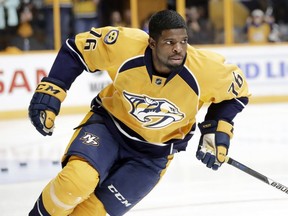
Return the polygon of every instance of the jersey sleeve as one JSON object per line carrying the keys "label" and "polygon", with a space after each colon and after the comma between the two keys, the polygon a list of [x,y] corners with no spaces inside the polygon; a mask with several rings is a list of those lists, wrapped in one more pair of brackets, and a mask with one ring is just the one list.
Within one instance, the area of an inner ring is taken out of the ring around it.
{"label": "jersey sleeve", "polygon": [[[89,72],[93,72],[98,70],[102,70],[108,66],[109,64],[109,55],[106,48],[105,40],[103,35],[106,35],[109,30],[112,31],[112,29],[105,27],[107,28],[101,28],[97,29],[93,28],[88,32],[81,33],[77,35],[76,34],[75,43],[78,52],[82,59],[87,71]],[[115,38],[110,40],[114,40],[113,48],[114,47],[118,45],[114,44],[117,42],[117,32],[119,31],[115,29],[113,37]],[[112,33],[111,36],[112,38]]]}
{"label": "jersey sleeve", "polygon": [[232,124],[233,124],[233,120],[236,116],[239,113],[243,110],[248,103],[249,102],[249,98],[247,97],[242,97],[235,99],[227,100],[217,103],[211,103],[209,107],[205,116],[205,120],[214,120],[218,121],[220,120],[224,120]]}
{"label": "jersey sleeve", "polygon": [[217,54],[210,52],[205,51],[205,58],[203,58],[202,63],[203,66],[201,75],[199,76],[199,80],[201,88],[201,92],[200,99],[205,103],[218,103],[224,100],[229,100],[235,98],[245,97],[249,97],[249,93],[248,86],[246,79],[242,71],[236,64],[232,64],[228,63],[222,55]]}
{"label": "jersey sleeve", "polygon": [[128,58],[135,53],[133,49],[143,46],[143,47],[147,46],[147,35],[145,32],[138,29],[134,29],[117,27],[105,27],[101,28],[92,28],[90,31],[77,34],[74,38],[69,39],[64,43],[59,51],[50,71],[49,76],[60,80],[66,84],[68,90],[74,81],[84,70],[93,73],[102,70],[108,71],[109,75],[113,81],[117,73],[117,70],[124,60]]}
{"label": "jersey sleeve", "polygon": [[224,120],[232,123],[234,118],[237,114],[243,110],[248,103],[250,95],[247,82],[245,77],[241,69],[236,65],[227,63],[225,59],[222,55],[217,54],[208,52],[207,55],[210,60],[213,59],[207,66],[202,77],[200,79],[202,84],[200,100],[206,103],[210,103],[207,113],[204,120]]}
{"label": "jersey sleeve", "polygon": [[83,62],[85,62],[87,70],[91,72],[99,70],[107,70],[112,80],[114,80],[118,69],[123,62],[133,56],[139,50],[143,50],[142,46],[143,47],[147,48],[148,35],[143,31],[139,29],[128,28],[118,27],[105,27],[97,29],[93,28],[88,32],[83,33],[76,36],[75,43],[78,51],[83,58]]}

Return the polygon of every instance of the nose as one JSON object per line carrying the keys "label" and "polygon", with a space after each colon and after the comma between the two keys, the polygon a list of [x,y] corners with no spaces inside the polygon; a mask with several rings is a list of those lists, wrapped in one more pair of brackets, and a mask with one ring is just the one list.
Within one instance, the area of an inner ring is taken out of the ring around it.
{"label": "nose", "polygon": [[172,49],[173,53],[180,53],[182,51],[182,47],[180,43],[175,43],[174,47],[173,45],[173,51]]}

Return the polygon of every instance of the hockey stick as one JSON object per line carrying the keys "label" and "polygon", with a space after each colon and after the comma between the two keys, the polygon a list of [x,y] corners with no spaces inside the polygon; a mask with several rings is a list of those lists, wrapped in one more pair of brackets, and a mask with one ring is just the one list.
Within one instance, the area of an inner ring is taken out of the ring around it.
{"label": "hockey stick", "polygon": [[256,171],[237,161],[227,156],[225,162],[248,174],[272,186],[277,189],[278,189],[287,194],[288,194],[288,187],[285,186],[271,179]]}

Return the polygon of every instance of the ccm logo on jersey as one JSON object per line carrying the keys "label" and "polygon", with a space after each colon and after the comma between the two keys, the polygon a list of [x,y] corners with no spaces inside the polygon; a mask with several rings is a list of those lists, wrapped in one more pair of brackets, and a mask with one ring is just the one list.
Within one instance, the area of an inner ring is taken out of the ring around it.
{"label": "ccm logo on jersey", "polygon": [[109,31],[106,35],[104,39],[104,42],[107,44],[114,44],[116,41],[118,37],[119,33],[119,31],[117,30],[113,30]]}
{"label": "ccm logo on jersey", "polygon": [[80,138],[80,141],[81,139],[83,144],[84,144],[96,146],[99,146],[99,139],[101,139],[97,136],[91,133],[85,132],[85,135]]}
{"label": "ccm logo on jersey", "polygon": [[183,113],[179,111],[179,108],[169,101],[165,99],[152,98],[147,96],[139,95],[135,95],[128,93],[124,91],[123,93],[126,99],[130,102],[131,108],[130,114],[132,114],[137,120],[141,122],[143,127],[150,128],[162,128],[167,126],[177,121],[181,121],[184,117]]}

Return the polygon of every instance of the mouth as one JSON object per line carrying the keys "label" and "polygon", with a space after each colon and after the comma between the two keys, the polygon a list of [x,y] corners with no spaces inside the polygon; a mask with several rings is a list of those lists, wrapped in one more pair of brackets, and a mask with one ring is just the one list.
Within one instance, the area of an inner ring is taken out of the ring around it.
{"label": "mouth", "polygon": [[183,57],[181,56],[173,56],[168,59],[172,62],[174,63],[172,64],[182,64],[183,60]]}

